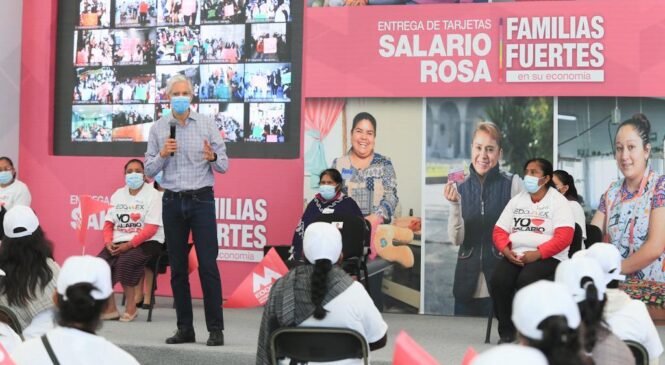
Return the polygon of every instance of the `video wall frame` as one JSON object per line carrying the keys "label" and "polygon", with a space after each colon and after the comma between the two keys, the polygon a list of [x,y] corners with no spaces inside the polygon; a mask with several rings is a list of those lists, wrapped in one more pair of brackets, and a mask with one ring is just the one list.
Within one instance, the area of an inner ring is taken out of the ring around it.
{"label": "video wall frame", "polygon": [[192,109],[211,118],[216,123],[231,158],[298,158],[300,151],[300,130],[303,2],[288,0],[78,0],[59,2],[54,131],[54,154],[84,156],[143,156],[151,126],[170,109],[166,88],[167,79],[176,74],[183,74],[192,82],[194,89]]}

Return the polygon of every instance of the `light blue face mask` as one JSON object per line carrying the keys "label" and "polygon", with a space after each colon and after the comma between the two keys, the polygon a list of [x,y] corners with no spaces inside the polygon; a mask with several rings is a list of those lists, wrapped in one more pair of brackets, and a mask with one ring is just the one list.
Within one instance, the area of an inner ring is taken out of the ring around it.
{"label": "light blue face mask", "polygon": [[524,184],[525,188],[528,193],[533,194],[537,192],[540,188],[539,182],[543,177],[540,178],[528,175],[527,174],[524,178]]}
{"label": "light blue face mask", "polygon": [[1,171],[0,174],[0,184],[4,185],[7,184],[12,181],[13,177],[13,172],[11,171]]}
{"label": "light blue face mask", "polygon": [[336,187],[331,185],[320,185],[319,188],[319,193],[324,199],[329,200],[330,200],[335,197],[336,193]]}
{"label": "light blue face mask", "polygon": [[161,186],[162,185],[163,171],[160,171],[154,178],[155,182]]}
{"label": "light blue face mask", "polygon": [[176,114],[182,115],[183,114],[189,109],[190,105],[190,97],[188,96],[173,96],[175,97],[171,97],[171,106],[173,110]]}
{"label": "light blue face mask", "polygon": [[141,173],[130,173],[125,175],[125,178],[126,184],[130,189],[134,190],[138,189],[143,185],[144,181],[144,175]]}

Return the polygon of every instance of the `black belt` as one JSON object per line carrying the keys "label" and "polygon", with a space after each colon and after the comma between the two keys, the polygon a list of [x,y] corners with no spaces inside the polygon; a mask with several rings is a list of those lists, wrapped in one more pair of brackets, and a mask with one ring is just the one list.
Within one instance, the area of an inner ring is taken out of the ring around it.
{"label": "black belt", "polygon": [[192,198],[198,195],[200,195],[206,193],[211,193],[213,192],[213,188],[209,186],[194,190],[189,190],[181,191],[177,192],[166,189],[164,193],[165,196],[169,197],[188,198]]}

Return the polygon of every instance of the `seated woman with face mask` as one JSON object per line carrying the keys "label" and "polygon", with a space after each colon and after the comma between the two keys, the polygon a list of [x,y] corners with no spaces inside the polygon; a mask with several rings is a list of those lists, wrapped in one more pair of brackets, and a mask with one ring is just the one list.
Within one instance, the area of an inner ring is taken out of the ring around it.
{"label": "seated woman with face mask", "polygon": [[568,251],[572,241],[575,222],[568,202],[565,197],[556,191],[552,185],[552,164],[544,159],[536,158],[528,161],[524,167],[525,176],[524,181],[526,191],[519,194],[510,200],[496,223],[493,233],[494,244],[505,258],[496,264],[489,286],[495,313],[499,323],[498,330],[501,343],[515,341],[516,329],[510,319],[513,298],[516,291],[529,284],[541,279],[553,279],[558,262],[568,259]]}
{"label": "seated woman with face mask", "polygon": [[162,203],[159,192],[149,185],[144,183],[144,166],[140,160],[133,159],[127,162],[124,169],[126,186],[119,189],[112,195],[111,202],[112,208],[108,211],[104,228],[104,240],[105,246],[98,256],[107,261],[112,271],[112,281],[114,285],[118,282],[122,284],[127,300],[125,311],[120,317],[112,294],[110,300],[102,319],[118,319],[123,322],[129,322],[135,319],[138,314],[135,300],[135,288],[144,274],[144,267],[150,258],[160,253],[165,238],[162,223]]}
{"label": "seated woman with face mask", "polygon": [[319,185],[319,192],[309,203],[295,231],[292,242],[292,249],[293,259],[297,261],[303,261],[302,249],[304,232],[309,225],[314,222],[323,214],[331,214],[335,213],[339,214],[354,215],[362,218],[363,214],[354,200],[342,192],[343,184],[343,180],[339,171],[335,169],[327,169],[320,174]]}

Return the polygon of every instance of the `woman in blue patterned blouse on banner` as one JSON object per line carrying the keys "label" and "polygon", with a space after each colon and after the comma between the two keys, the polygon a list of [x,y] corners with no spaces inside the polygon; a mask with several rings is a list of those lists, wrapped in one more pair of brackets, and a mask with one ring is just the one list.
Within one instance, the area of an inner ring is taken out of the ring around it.
{"label": "woman in blue patterned blouse on banner", "polygon": [[[392,245],[392,241],[383,246],[376,246],[374,240],[380,224],[390,224],[395,212],[398,201],[397,192],[397,180],[393,164],[389,158],[374,151],[377,125],[376,119],[370,114],[366,112],[361,112],[354,117],[350,134],[352,147],[347,154],[333,160],[332,167],[341,173],[347,195],[355,200],[364,216],[372,224],[372,246],[370,258],[375,258],[377,253]],[[413,254],[409,252],[407,261],[411,264],[404,267],[411,267],[413,260]],[[394,257],[388,260],[394,262]]]}
{"label": "woman in blue patterned blouse on banner", "polygon": [[616,246],[624,257],[621,272],[635,279],[665,283],[665,275],[663,268],[665,257],[665,190],[665,176],[660,176],[650,168],[649,160],[651,149],[650,138],[650,123],[644,114],[636,114],[619,126],[615,138],[615,159],[624,178],[613,182],[601,197],[599,207],[592,220],[591,224],[598,226],[603,233],[606,241]]}
{"label": "woman in blue patterned blouse on banner", "polygon": [[392,163],[389,158],[374,152],[377,122],[373,116],[366,112],[361,112],[354,117],[351,130],[351,140],[352,146],[347,154],[334,160],[331,166],[341,172],[347,191],[347,195],[354,199],[367,219],[374,226],[383,223],[390,223],[398,202],[396,175]]}

